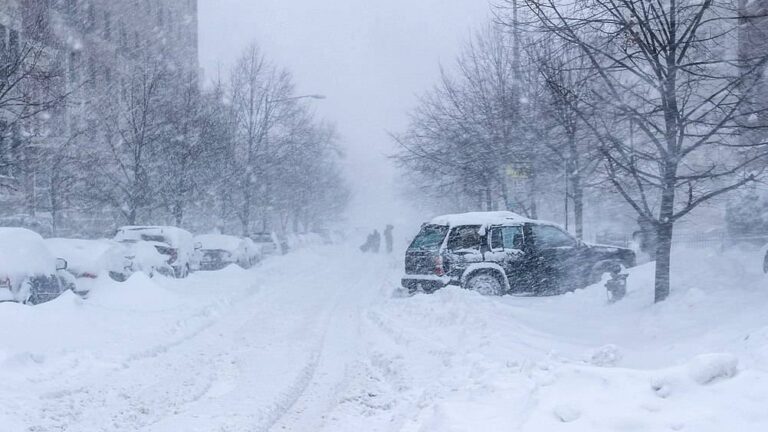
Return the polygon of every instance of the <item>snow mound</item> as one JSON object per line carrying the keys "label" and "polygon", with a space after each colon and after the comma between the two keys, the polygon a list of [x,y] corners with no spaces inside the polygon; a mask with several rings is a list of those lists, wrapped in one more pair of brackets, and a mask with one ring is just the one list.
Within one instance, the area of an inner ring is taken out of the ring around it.
{"label": "snow mound", "polygon": [[738,358],[731,354],[706,354],[695,357],[687,366],[690,378],[700,385],[706,385],[724,379],[733,378],[738,372]]}
{"label": "snow mound", "polygon": [[569,423],[578,420],[581,416],[581,411],[573,405],[569,404],[562,404],[556,406],[553,411],[553,413],[561,422],[565,423]]}
{"label": "snow mound", "polygon": [[623,358],[622,354],[618,347],[612,344],[608,344],[595,350],[592,354],[589,363],[595,366],[602,367],[613,367]]}

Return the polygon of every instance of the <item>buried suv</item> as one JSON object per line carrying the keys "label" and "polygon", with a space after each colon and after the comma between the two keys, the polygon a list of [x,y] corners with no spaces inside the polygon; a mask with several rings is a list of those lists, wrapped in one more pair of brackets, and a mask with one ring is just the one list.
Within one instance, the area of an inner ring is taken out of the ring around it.
{"label": "buried suv", "polygon": [[485,212],[442,216],[424,224],[406,252],[405,265],[406,274],[402,280],[402,286],[410,292],[423,291],[429,293],[451,284],[488,295],[501,295],[509,293],[531,293],[539,295],[561,294],[599,281],[602,274],[620,265],[626,267],[635,266],[635,254],[632,250],[616,247],[592,245],[581,242],[555,224],[526,218],[510,212]]}

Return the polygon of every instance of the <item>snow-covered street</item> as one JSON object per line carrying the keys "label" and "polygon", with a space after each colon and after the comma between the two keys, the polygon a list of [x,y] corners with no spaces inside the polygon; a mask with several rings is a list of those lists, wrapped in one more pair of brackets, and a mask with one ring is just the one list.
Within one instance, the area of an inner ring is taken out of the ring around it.
{"label": "snow-covered street", "polygon": [[149,279],[138,273],[125,283],[103,282],[85,302],[70,294],[39,307],[0,303],[0,431],[88,431],[481,431],[613,431],[626,430],[755,431],[768,429],[768,365],[767,280],[759,273],[757,253],[688,253],[686,263],[698,263],[696,269],[686,269],[673,281],[675,293],[666,304],[652,305],[652,268],[646,264],[632,271],[627,300],[607,306],[604,290],[597,286],[561,297],[485,297],[455,288],[413,297],[393,296],[402,272],[400,255],[386,256],[362,255],[349,246],[319,246],[270,259],[250,271],[231,267],[220,272],[196,273],[186,280]]}

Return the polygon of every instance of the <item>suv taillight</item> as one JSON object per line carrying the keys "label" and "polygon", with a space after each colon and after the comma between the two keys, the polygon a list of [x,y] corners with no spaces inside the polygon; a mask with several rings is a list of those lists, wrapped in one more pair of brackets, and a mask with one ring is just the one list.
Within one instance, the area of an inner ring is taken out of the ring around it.
{"label": "suv taillight", "polygon": [[168,262],[170,264],[175,263],[178,258],[178,250],[176,249],[171,249],[170,252],[170,258]]}
{"label": "suv taillight", "polygon": [[437,276],[443,276],[445,275],[445,271],[443,263],[443,259],[440,255],[435,258],[435,267],[434,271]]}
{"label": "suv taillight", "polygon": [[8,276],[4,278],[0,278],[0,287],[9,288],[10,290],[11,286],[11,282]]}

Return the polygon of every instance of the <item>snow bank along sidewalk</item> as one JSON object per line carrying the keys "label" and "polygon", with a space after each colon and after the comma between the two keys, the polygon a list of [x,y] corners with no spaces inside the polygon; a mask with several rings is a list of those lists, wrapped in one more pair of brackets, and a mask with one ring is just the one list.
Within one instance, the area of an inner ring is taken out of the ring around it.
{"label": "snow bank along sidewalk", "polygon": [[394,298],[369,308],[366,317],[369,356],[363,377],[339,400],[323,430],[468,431],[619,431],[623,430],[768,431],[768,279],[760,272],[761,256],[753,254],[682,251],[675,256],[674,294],[665,304],[653,305],[653,265],[647,265],[631,270],[628,298],[618,304],[607,306],[605,289],[598,285],[560,297],[520,297],[488,298],[456,288],[410,298]]}

